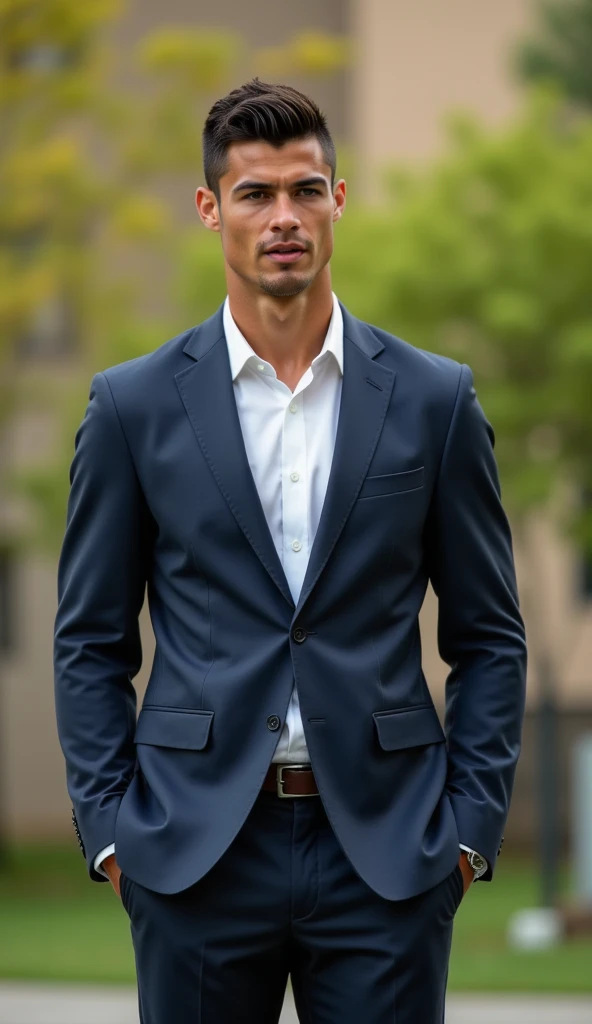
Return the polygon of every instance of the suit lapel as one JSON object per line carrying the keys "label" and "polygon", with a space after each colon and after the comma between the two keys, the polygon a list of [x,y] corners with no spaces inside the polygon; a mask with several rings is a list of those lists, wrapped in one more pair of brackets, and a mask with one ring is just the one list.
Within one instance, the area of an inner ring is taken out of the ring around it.
{"label": "suit lapel", "polygon": [[[183,350],[196,361],[175,376],[179,392],[202,452],[234,517],[265,568],[292,608],[294,604],[284,571],[269,529],[248,461],[237,410],[221,310],[193,331]],[[340,408],[333,459],[324,504],[294,617],[299,614],[320,576],[344,527],[367,471],[380,435],[394,384],[395,372],[373,360],[385,347],[367,326],[354,318],[342,307],[344,322],[344,368]]]}
{"label": "suit lapel", "polygon": [[299,615],[321,574],[343,529],[366,474],[380,436],[394,384],[396,372],[372,360],[385,347],[367,326],[350,315],[342,305],[344,320],[344,366],[341,402],[332,464],[325,499],[296,610],[295,617]]}
{"label": "suit lapel", "polygon": [[283,568],[272,538],[248,461],[234,394],[228,352],[223,329],[222,313],[220,309],[215,315],[195,330],[184,348],[197,361],[175,376],[181,397],[202,451],[221,492],[237,522],[265,568],[292,608],[294,603]]}

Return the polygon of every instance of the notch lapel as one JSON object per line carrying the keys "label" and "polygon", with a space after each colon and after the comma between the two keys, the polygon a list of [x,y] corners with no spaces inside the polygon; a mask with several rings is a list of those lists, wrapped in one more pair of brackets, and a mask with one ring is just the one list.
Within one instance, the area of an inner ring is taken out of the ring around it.
{"label": "notch lapel", "polygon": [[220,309],[215,315],[196,329],[183,350],[198,361],[175,375],[179,392],[204,457],[236,521],[270,576],[292,608],[294,603],[283,568],[272,538],[248,461],[234,394],[230,365],[223,327],[222,314]]}
{"label": "notch lapel", "polygon": [[366,325],[352,317],[342,305],[344,320],[344,365],[340,409],[333,457],[325,499],[294,617],[298,617],[321,574],[345,525],[366,474],[382,430],[396,375],[394,370],[372,360],[385,347]]}
{"label": "notch lapel", "polygon": [[[175,376],[180,395],[204,457],[236,521],[270,576],[292,608],[294,604],[285,573],[273,541],[248,461],[234,394],[221,310],[197,328],[186,343],[184,351],[196,361]],[[396,375],[395,371],[373,360],[385,348],[368,326],[352,317],[342,305],[344,321],[344,367],[341,398],[334,452],[325,499],[294,617],[298,616],[321,574],[344,527],[367,471],[382,430]]]}

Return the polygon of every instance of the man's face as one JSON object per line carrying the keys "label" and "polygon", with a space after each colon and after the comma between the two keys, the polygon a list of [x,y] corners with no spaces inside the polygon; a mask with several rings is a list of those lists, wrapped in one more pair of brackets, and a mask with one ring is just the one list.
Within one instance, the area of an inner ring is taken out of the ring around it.
{"label": "man's face", "polygon": [[330,260],[333,248],[333,224],[341,216],[345,203],[345,183],[341,181],[331,189],[331,169],[325,162],[321,145],[315,137],[287,142],[280,149],[259,141],[234,144],[229,148],[227,170],[220,180],[220,201],[216,202],[210,190],[198,189],[197,201],[200,215],[207,227],[220,232],[225,260],[229,270],[255,289],[275,297],[294,296],[306,289]]}

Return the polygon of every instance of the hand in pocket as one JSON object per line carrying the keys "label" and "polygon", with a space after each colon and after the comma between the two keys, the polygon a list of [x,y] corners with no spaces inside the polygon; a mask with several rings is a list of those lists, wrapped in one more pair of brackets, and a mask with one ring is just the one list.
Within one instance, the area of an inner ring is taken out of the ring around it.
{"label": "hand in pocket", "polygon": [[121,898],[120,885],[121,871],[117,864],[114,854],[110,854],[102,863],[102,866],[108,877],[118,897]]}

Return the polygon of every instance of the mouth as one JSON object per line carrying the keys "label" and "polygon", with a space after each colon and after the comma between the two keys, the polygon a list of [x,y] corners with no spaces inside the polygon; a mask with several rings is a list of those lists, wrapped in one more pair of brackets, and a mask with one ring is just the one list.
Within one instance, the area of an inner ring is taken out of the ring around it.
{"label": "mouth", "polygon": [[282,264],[290,264],[298,261],[307,252],[302,246],[286,244],[288,245],[278,245],[265,251],[265,256],[277,263]]}

